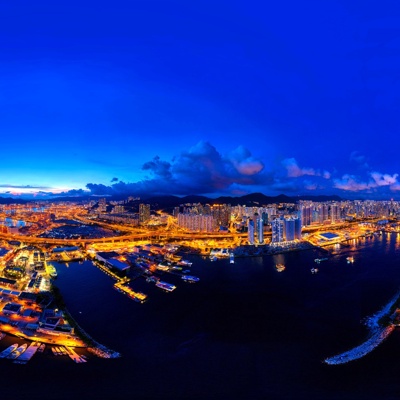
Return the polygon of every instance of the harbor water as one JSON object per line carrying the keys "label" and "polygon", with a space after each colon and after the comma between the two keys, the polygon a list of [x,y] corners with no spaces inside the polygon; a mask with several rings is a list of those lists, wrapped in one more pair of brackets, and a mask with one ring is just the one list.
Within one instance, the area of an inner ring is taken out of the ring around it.
{"label": "harbor water", "polygon": [[[37,354],[25,365],[15,365],[2,360],[2,393],[9,398],[51,399],[94,398],[241,398],[373,399],[400,397],[399,372],[400,332],[396,330],[374,350],[360,359],[342,365],[326,365],[325,359],[360,345],[368,338],[369,331],[364,321],[384,306],[400,288],[400,235],[384,234],[379,237],[363,238],[330,251],[309,250],[264,257],[236,258],[232,265],[227,258],[214,261],[198,256],[184,256],[193,262],[190,274],[201,278],[198,283],[188,283],[173,275],[163,274],[162,280],[178,286],[172,293],[166,292],[142,278],[132,281],[132,289],[148,294],[148,300],[142,305],[113,289],[114,280],[88,261],[82,263],[54,264],[59,274],[56,282],[71,313],[80,325],[99,342],[122,354],[121,358],[109,360],[90,357],[87,363],[78,365],[65,358]],[[0,349],[22,340],[8,337],[0,342]],[[313,259],[328,257],[318,265],[318,273],[312,274],[310,269],[317,266]],[[286,266],[285,270],[279,273],[275,267],[278,263]],[[354,263],[347,263],[347,257],[354,257]]]}

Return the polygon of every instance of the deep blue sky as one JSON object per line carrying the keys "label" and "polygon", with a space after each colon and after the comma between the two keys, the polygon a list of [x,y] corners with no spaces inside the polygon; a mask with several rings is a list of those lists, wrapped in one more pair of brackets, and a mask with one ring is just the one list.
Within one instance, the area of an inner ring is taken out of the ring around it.
{"label": "deep blue sky", "polygon": [[396,1],[256,1],[135,1],[92,2],[16,1],[0,3],[0,127],[2,143],[0,185],[1,192],[55,192],[89,188],[96,194],[123,192],[137,194],[238,194],[259,191],[269,194],[339,194],[345,197],[400,198],[399,118],[400,96],[400,4]]}

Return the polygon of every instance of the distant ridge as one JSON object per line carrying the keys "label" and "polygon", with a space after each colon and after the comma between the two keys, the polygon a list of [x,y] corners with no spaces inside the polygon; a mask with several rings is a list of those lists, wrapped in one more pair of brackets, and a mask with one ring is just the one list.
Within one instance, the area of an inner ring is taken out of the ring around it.
{"label": "distant ridge", "polygon": [[[175,207],[185,203],[220,204],[242,205],[251,206],[259,206],[277,203],[295,203],[300,200],[308,200],[317,202],[334,201],[340,201],[344,199],[336,195],[329,196],[325,195],[311,196],[313,195],[299,196],[289,196],[282,194],[275,196],[267,196],[261,193],[253,193],[242,196],[235,197],[229,196],[221,196],[217,198],[212,198],[199,195],[190,195],[182,197],[167,195],[153,196],[134,201],[134,204],[143,203],[148,203],[153,205],[154,207],[165,208]],[[70,196],[56,197],[49,199],[33,199],[29,200],[25,199],[7,198],[0,197],[0,204],[24,204],[29,202],[40,201],[59,202],[68,201],[72,202],[93,201],[97,201],[103,197],[110,201],[127,200],[128,194],[123,195],[107,196]]]}
{"label": "distant ridge", "polygon": [[325,195],[315,196],[295,196],[291,197],[283,194],[276,196],[267,196],[261,193],[254,193],[238,197],[224,196],[216,198],[210,198],[203,196],[197,196],[197,195],[181,197],[173,196],[164,196],[150,197],[141,201],[155,205],[157,205],[161,208],[166,208],[179,206],[180,204],[193,203],[224,204],[254,206],[259,206],[277,203],[295,203],[301,200],[306,200],[318,202],[333,201],[341,201],[342,199],[336,195],[329,196]]}
{"label": "distant ridge", "polygon": [[[7,197],[0,197],[0,204],[25,204],[29,202],[28,200],[23,199],[19,199]],[[34,199],[31,201],[35,201]]]}

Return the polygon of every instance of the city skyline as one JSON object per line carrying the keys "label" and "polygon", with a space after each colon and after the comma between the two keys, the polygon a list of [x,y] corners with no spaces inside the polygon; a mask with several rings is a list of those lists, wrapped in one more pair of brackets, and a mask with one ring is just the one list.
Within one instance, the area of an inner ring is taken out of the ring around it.
{"label": "city skyline", "polygon": [[171,194],[181,196],[198,194],[214,197],[221,195],[237,196],[257,192],[269,195],[338,195],[344,198],[400,199],[400,163],[396,157],[399,99],[397,74],[400,37],[398,30],[400,7],[390,0],[377,8],[369,3],[332,1],[306,6],[291,1],[278,4],[247,3],[245,9],[240,3],[202,2],[201,6],[178,1],[167,4],[161,1],[144,3],[119,1],[111,8],[98,8],[94,2],[57,4],[45,1],[38,4],[1,5],[2,14],[7,17],[1,27],[1,88],[2,174],[0,182],[0,195],[51,198],[55,195]]}

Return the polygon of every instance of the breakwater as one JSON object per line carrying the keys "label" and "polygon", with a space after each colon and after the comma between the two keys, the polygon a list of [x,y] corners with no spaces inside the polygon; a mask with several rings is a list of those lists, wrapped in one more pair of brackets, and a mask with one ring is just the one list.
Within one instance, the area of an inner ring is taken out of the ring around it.
{"label": "breakwater", "polygon": [[366,324],[370,331],[370,335],[365,342],[349,350],[324,360],[325,364],[334,365],[343,364],[363,357],[372,351],[388,337],[396,327],[392,324],[385,326],[381,326],[379,322],[384,316],[389,316],[392,312],[393,307],[400,297],[400,291],[398,291],[392,299],[379,311],[366,320]]}

